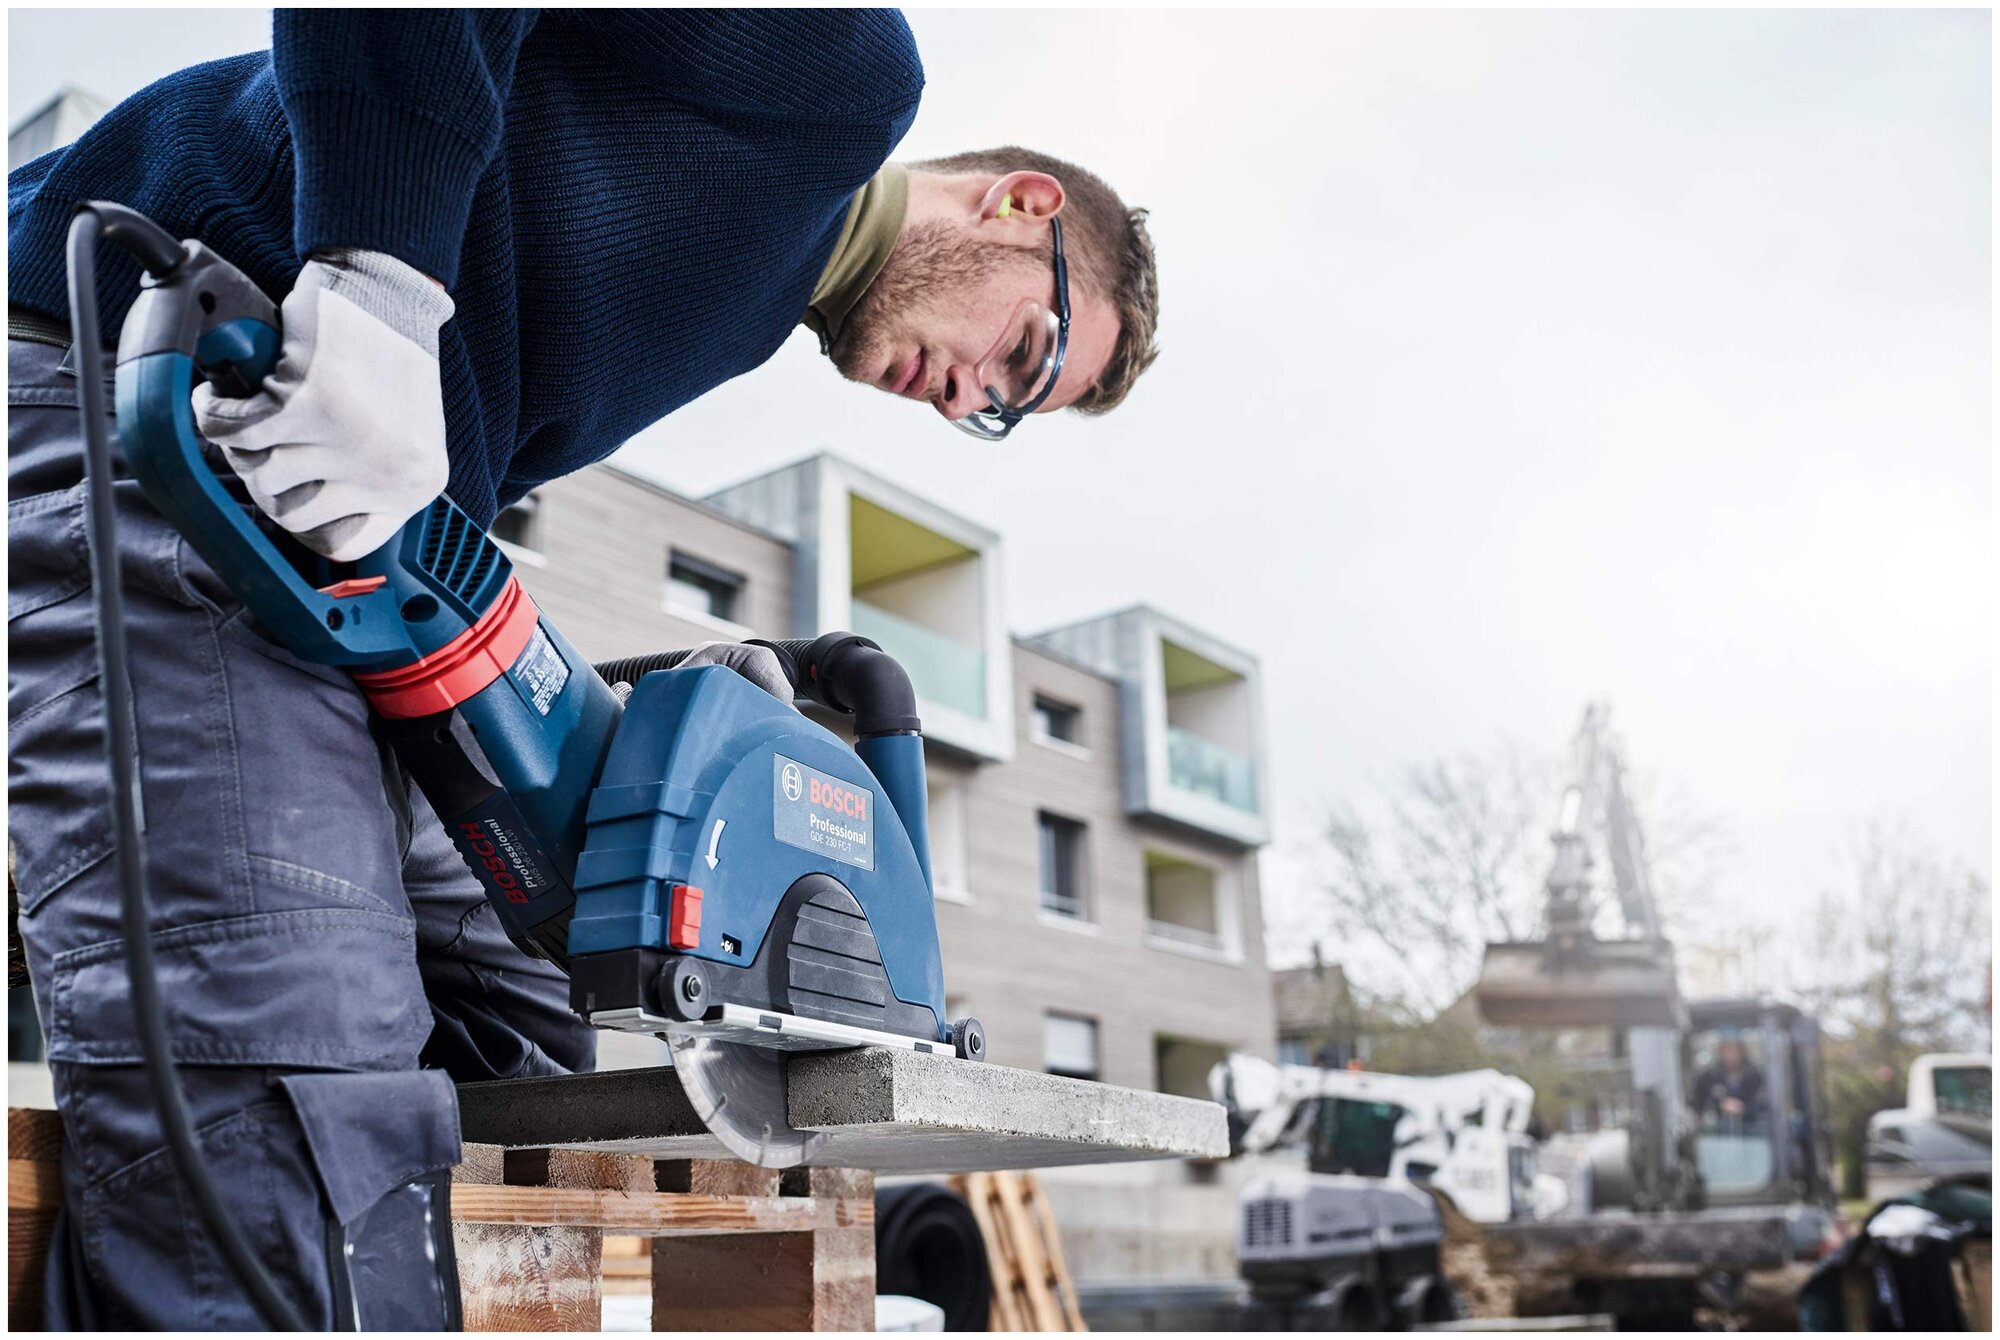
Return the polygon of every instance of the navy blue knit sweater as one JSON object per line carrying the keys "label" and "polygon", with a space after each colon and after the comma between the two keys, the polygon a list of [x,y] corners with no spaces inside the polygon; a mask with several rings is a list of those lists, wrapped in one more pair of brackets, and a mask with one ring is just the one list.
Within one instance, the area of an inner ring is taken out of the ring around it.
{"label": "navy blue knit sweater", "polygon": [[[102,197],[142,210],[179,236],[199,237],[281,299],[312,250],[339,246],[385,251],[440,279],[453,292],[457,313],[440,334],[453,498],[482,524],[534,486],[606,456],[642,427],[771,357],[800,317],[838,236],[851,195],[881,166],[914,119],[923,75],[909,28],[895,10],[511,11],[325,9],[276,13],[272,50],[184,69],[125,100],[76,143],[9,174],[9,304],[67,319],[63,241],[74,201]],[[104,330],[114,333],[137,289],[137,267],[106,250],[99,269]]]}

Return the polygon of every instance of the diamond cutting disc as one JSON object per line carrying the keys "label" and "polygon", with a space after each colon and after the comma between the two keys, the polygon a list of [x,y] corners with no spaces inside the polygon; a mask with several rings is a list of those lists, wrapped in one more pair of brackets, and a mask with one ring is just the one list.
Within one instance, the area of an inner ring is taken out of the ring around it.
{"label": "diamond cutting disc", "polygon": [[790,1052],[723,1041],[714,1037],[670,1032],[666,1036],[682,1087],[706,1127],[738,1158],[762,1168],[787,1168],[799,1165],[813,1154],[827,1139],[825,1132],[801,1132],[788,1125],[786,1070]]}

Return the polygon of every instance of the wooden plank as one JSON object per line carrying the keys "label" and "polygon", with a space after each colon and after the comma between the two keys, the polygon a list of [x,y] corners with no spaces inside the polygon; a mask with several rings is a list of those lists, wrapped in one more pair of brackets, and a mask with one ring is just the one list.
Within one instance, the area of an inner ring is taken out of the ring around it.
{"label": "wooden plank", "polygon": [[606,1233],[603,1244],[604,1262],[603,1273],[605,1294],[638,1295],[650,1297],[652,1291],[651,1240],[634,1235]]}
{"label": "wooden plank", "polygon": [[8,1146],[7,1157],[11,1160],[29,1160],[59,1162],[62,1156],[63,1128],[60,1114],[52,1110],[9,1107],[7,1114]]}
{"label": "wooden plank", "polygon": [[874,1174],[866,1169],[823,1167],[798,1167],[782,1171],[778,1193],[783,1195],[841,1199],[872,1199],[874,1192]]}
{"label": "wooden plank", "polygon": [[803,1232],[819,1229],[864,1228],[873,1231],[873,1201],[839,1201],[768,1197],[743,1197],[531,1187],[466,1186],[453,1189],[453,1219],[464,1223],[592,1227],[656,1237],[738,1233]]}
{"label": "wooden plank", "polygon": [[8,1163],[8,1210],[54,1210],[62,1204],[62,1180],[61,1165],[55,1162],[9,1158]]}
{"label": "wooden plank", "polygon": [[8,1252],[7,1308],[10,1335],[43,1329],[44,1297],[44,1273],[57,1211],[53,1209],[10,1209],[7,1215]]}
{"label": "wooden plank", "polygon": [[971,1208],[984,1239],[993,1289],[990,1328],[997,1331],[1081,1331],[1085,1328],[1065,1261],[1054,1217],[1032,1174],[1008,1172],[966,1174],[950,1181]]}
{"label": "wooden plank", "polygon": [[874,1235],[872,1227],[824,1229],[814,1233],[814,1310],[811,1329],[819,1331],[867,1332],[874,1331],[874,1300],[876,1289]]}
{"label": "wooden plank", "polygon": [[656,1240],[653,1245],[653,1329],[659,1331],[811,1330],[815,1322],[814,1235],[808,1231]]}
{"label": "wooden plank", "polygon": [[[759,1182],[785,1194],[762,1203],[792,1206],[806,1232],[701,1236],[655,1236],[652,1243],[653,1326],[657,1330],[762,1330],[873,1331],[875,1272],[873,1221],[873,1174],[846,1169],[793,1169]],[[740,1179],[742,1174],[715,1167],[716,1178]],[[696,1161],[689,1174],[698,1174],[702,1165]],[[662,1176],[678,1181],[677,1169]],[[693,1194],[668,1198],[691,1201]]]}
{"label": "wooden plank", "polygon": [[978,1224],[987,1254],[992,1291],[988,1329],[1000,1332],[1021,1332],[1031,1329],[1016,1273],[1016,1260],[1008,1234],[994,1203],[993,1174],[973,1172],[950,1179],[953,1186],[964,1197]]}
{"label": "wooden plank", "polygon": [[1066,1329],[1073,1332],[1082,1332],[1088,1329],[1083,1320],[1074,1284],[1067,1267],[1059,1227],[1048,1199],[1042,1193],[1037,1179],[1031,1173],[1022,1175],[1033,1211],[1039,1223],[1046,1256],[1050,1269],[1050,1282],[1057,1292]]}
{"label": "wooden plank", "polygon": [[1062,1311],[1049,1290],[1051,1270],[1044,1250],[1038,1225],[1031,1216],[1025,1203],[1021,1177],[1003,1173],[995,1176],[996,1199],[1001,1217],[1006,1220],[1017,1261],[1017,1275],[1025,1295],[1029,1315],[1036,1331],[1056,1331],[1064,1329]]}
{"label": "wooden plank", "polygon": [[737,1160],[710,1160],[664,1159],[657,1161],[654,1188],[661,1192],[669,1192],[724,1196],[774,1197],[780,1194],[780,1170],[760,1168]]}
{"label": "wooden plank", "polygon": [[465,1329],[493,1331],[597,1331],[602,1325],[602,1230],[594,1225],[539,1221],[480,1222],[462,1211],[481,1194],[517,1192],[545,1195],[581,1190],[615,1196],[634,1191],[651,1194],[652,1167],[649,1159],[573,1150],[500,1149],[496,1146],[467,1144],[454,1174],[453,1211],[455,1248],[458,1256]]}
{"label": "wooden plank", "polygon": [[656,1330],[804,1330],[854,1332],[872,1330],[875,1280],[872,1230],[851,1228],[804,1232],[656,1239],[653,1245],[653,1325]]}
{"label": "wooden plank", "polygon": [[504,1151],[500,1146],[467,1142],[462,1144],[460,1162],[452,1167],[451,1179],[454,1184],[466,1183],[498,1185],[504,1182]]}
{"label": "wooden plank", "polygon": [[7,1317],[11,1333],[40,1330],[44,1323],[44,1279],[55,1219],[62,1200],[61,1168],[63,1128],[59,1113],[44,1109],[8,1108],[8,1248]]}

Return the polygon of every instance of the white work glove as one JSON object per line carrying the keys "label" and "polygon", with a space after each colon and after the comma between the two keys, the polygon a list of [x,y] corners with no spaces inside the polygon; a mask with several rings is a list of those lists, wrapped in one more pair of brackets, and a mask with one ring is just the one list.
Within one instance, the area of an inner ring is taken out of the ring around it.
{"label": "white work glove", "polygon": [[283,343],[279,363],[258,394],[243,399],[220,396],[208,384],[196,388],[193,402],[200,433],[219,447],[262,511],[316,552],[336,561],[353,561],[379,548],[409,519],[444,491],[449,471],[440,381],[437,332],[455,311],[451,296],[418,270],[383,253],[342,249],[323,253],[308,262],[282,307]]}
{"label": "white work glove", "polygon": [[720,641],[699,643],[679,668],[718,665],[728,667],[789,706],[794,703],[793,689],[775,652],[766,647]]}

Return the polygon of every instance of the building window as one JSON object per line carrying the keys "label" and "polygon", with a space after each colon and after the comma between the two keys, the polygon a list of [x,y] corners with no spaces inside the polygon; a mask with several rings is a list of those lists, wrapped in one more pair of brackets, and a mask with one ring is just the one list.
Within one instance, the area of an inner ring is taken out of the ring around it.
{"label": "building window", "polygon": [[745,579],[741,575],[675,549],[669,556],[667,604],[670,611],[690,613],[707,619],[731,623],[737,623]]}
{"label": "building window", "polygon": [[1215,1043],[1163,1035],[1155,1035],[1156,1089],[1160,1092],[1187,1097],[1206,1099],[1211,1097],[1208,1081],[1210,1071],[1227,1058],[1227,1048]]}
{"label": "building window", "polygon": [[1313,1052],[1310,1039],[1297,1037],[1279,1038],[1277,1050],[1278,1061],[1281,1065],[1308,1066],[1313,1064]]}
{"label": "building window", "polygon": [[531,553],[540,553],[539,517],[540,503],[538,495],[531,493],[503,510],[495,519],[489,531],[490,537],[518,549]]}
{"label": "building window", "polygon": [[1234,936],[1230,934],[1216,871],[1209,867],[1152,850],[1145,852],[1145,880],[1149,936],[1170,946],[1190,947],[1212,953],[1225,953],[1231,948]]}
{"label": "building window", "polygon": [[1044,813],[1039,815],[1041,908],[1048,914],[1084,920],[1087,916],[1082,879],[1082,851],[1083,825],[1075,821]]}
{"label": "building window", "polygon": [[1044,1069],[1049,1074],[1087,1080],[1097,1080],[1099,1072],[1097,1023],[1093,1018],[1050,1012],[1044,1015],[1043,1041]]}
{"label": "building window", "polygon": [[1037,694],[1033,698],[1032,730],[1034,738],[1039,741],[1081,745],[1081,709]]}

